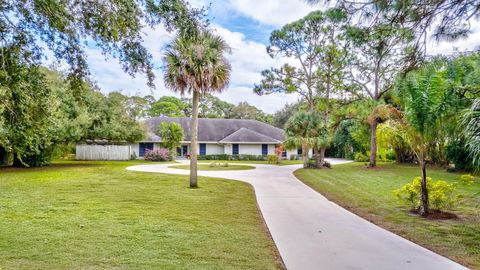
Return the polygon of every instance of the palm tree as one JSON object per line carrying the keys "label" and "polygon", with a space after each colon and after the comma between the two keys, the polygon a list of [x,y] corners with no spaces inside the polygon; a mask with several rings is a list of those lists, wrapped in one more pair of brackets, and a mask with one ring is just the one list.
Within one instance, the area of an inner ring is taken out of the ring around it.
{"label": "palm tree", "polygon": [[198,126],[198,109],[200,96],[212,92],[220,92],[226,89],[229,83],[231,67],[224,53],[230,53],[230,48],[220,36],[214,34],[207,30],[200,30],[195,36],[177,36],[168,47],[164,60],[166,66],[166,70],[164,76],[164,80],[166,87],[183,95],[186,93],[192,94],[191,144],[190,187],[194,188],[197,187],[197,148]]}
{"label": "palm tree", "polygon": [[474,165],[480,165],[480,98],[476,98],[471,107],[465,111],[463,118],[463,123],[465,127],[464,134],[466,138],[468,148],[473,159]]}
{"label": "palm tree", "polygon": [[441,121],[450,108],[450,103],[454,98],[454,93],[448,81],[448,72],[441,63],[433,63],[415,72],[409,73],[399,84],[398,89],[403,100],[405,108],[405,112],[403,126],[405,138],[409,143],[418,160],[421,171],[421,200],[422,204],[420,210],[420,215],[428,215],[429,211],[429,202],[427,186],[427,178],[426,165],[429,158],[430,147],[434,145],[441,131]]}
{"label": "palm tree", "polygon": [[319,147],[326,145],[327,131],[322,121],[322,118],[318,112],[296,112],[287,122],[285,126],[286,139],[283,145],[288,149],[301,147],[303,156],[303,167],[307,168],[309,159],[308,155],[309,151],[312,147]]}

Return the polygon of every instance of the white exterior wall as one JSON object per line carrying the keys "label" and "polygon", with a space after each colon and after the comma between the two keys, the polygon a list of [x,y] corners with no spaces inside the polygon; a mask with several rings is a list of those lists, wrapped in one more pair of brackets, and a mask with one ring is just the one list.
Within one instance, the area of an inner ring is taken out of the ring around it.
{"label": "white exterior wall", "polygon": [[207,155],[218,154],[224,154],[224,146],[220,144],[206,144],[206,153]]}
{"label": "white exterior wall", "polygon": [[268,155],[275,155],[275,145],[273,144],[269,144],[268,147]]}
{"label": "white exterior wall", "polygon": [[231,155],[232,153],[232,145],[230,144],[225,144],[224,147],[224,154],[226,154]]}
{"label": "white exterior wall", "polygon": [[129,160],[131,156],[131,149],[130,145],[94,145],[80,144],[76,146],[76,160]]}
{"label": "white exterior wall", "polygon": [[138,160],[139,156],[139,144],[137,143],[135,144],[130,144],[131,154],[132,156],[134,153],[137,158]]}
{"label": "white exterior wall", "polygon": [[[256,155],[261,155],[262,153],[262,145],[260,144],[239,144],[239,154]],[[230,154],[232,153],[231,151]]]}

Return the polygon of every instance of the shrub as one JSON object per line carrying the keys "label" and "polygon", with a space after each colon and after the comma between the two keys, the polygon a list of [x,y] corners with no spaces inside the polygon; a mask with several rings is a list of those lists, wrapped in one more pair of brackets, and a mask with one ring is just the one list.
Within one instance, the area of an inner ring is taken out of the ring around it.
{"label": "shrub", "polygon": [[464,174],[466,175],[461,175],[460,178],[460,182],[464,184],[471,185],[475,182],[475,177],[470,174]]}
{"label": "shrub", "polygon": [[391,149],[390,149],[386,151],[386,157],[387,161],[395,161],[396,157],[395,151]]}
{"label": "shrub", "polygon": [[466,147],[464,142],[463,142],[459,140],[451,142],[449,145],[446,146],[445,150],[445,154],[447,159],[454,164],[454,170],[450,170],[452,171],[456,171],[463,170],[469,171],[473,169],[473,165],[472,160]]}
{"label": "shrub", "polygon": [[144,159],[150,161],[170,161],[173,159],[169,150],[164,148],[158,148],[160,149],[148,150],[147,150],[144,156]]}
{"label": "shrub", "polygon": [[290,156],[290,160],[297,160],[297,155],[295,154],[291,154]]}
{"label": "shrub", "polygon": [[357,162],[367,162],[369,161],[369,157],[360,152],[359,152],[355,154],[354,160]]}
{"label": "shrub", "polygon": [[277,155],[268,155],[267,158],[269,164],[277,164],[279,161],[279,159]]}
{"label": "shrub", "polygon": [[[454,207],[458,200],[458,197],[455,192],[456,188],[455,184],[450,184],[442,180],[434,181],[429,177],[427,177],[427,188],[429,193],[429,197],[430,209],[435,210],[450,209]],[[415,177],[411,183],[406,183],[403,187],[399,189],[394,191],[394,195],[402,202],[407,204],[413,209],[417,209],[421,204],[421,177]]]}
{"label": "shrub", "polygon": [[210,167],[212,168],[217,167],[229,167],[229,166],[228,162],[222,162],[224,163],[218,162],[211,162],[209,166]]}

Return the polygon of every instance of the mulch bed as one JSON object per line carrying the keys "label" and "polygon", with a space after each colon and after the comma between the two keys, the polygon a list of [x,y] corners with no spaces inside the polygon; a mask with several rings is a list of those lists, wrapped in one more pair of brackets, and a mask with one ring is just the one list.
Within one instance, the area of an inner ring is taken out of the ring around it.
{"label": "mulch bed", "polygon": [[[438,210],[433,210],[426,216],[422,216],[425,218],[431,220],[442,220],[459,219],[459,217],[455,214],[450,212],[446,212]],[[417,209],[413,209],[409,212],[415,215],[419,215],[419,210]]]}

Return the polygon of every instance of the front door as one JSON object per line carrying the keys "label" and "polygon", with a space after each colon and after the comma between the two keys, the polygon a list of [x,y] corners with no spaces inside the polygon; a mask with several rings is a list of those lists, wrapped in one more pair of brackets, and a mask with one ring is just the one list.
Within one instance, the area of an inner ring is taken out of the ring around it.
{"label": "front door", "polygon": [[183,145],[182,148],[182,156],[186,156],[188,152],[188,146],[187,145]]}

